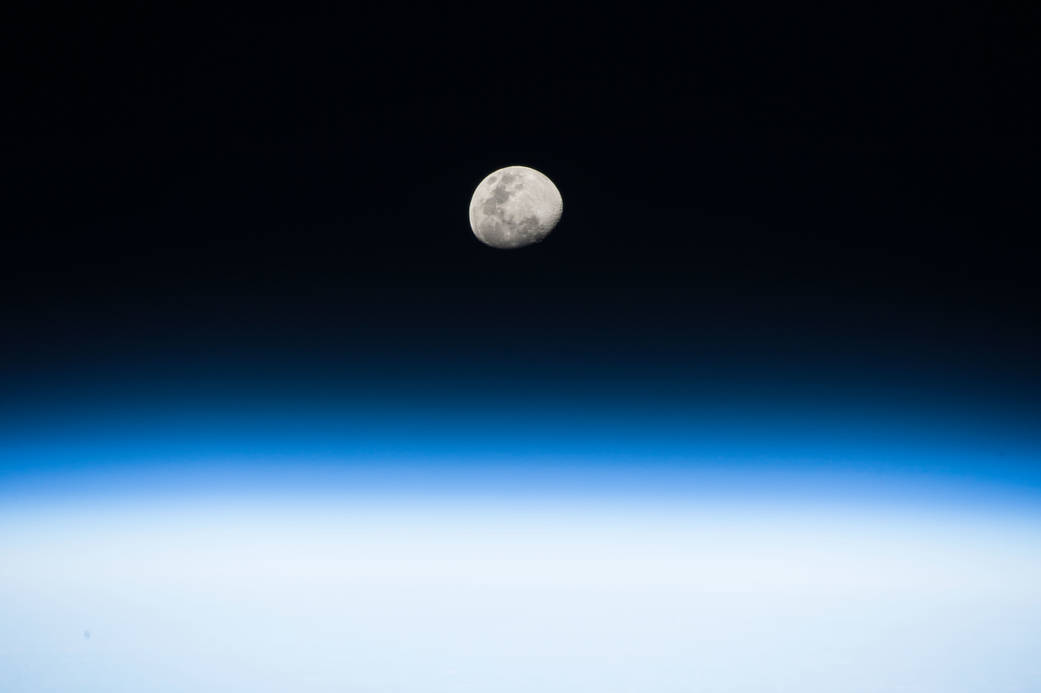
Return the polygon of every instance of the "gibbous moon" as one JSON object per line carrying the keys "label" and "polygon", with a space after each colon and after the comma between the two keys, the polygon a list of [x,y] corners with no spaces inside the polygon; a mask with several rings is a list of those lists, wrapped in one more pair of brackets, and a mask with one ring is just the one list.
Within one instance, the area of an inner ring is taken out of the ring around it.
{"label": "gibbous moon", "polygon": [[469,215],[471,227],[476,237],[488,246],[501,249],[513,249],[540,242],[555,228],[562,214],[562,198],[560,192],[549,178],[537,170],[523,166],[508,166],[490,174],[476,187],[470,204]]}

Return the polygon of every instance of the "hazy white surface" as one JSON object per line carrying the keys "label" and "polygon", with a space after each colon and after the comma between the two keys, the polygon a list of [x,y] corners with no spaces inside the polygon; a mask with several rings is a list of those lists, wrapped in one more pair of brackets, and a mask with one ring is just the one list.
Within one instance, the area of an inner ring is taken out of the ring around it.
{"label": "hazy white surface", "polygon": [[1041,690],[1041,531],[1035,517],[866,509],[798,511],[726,503],[701,510],[596,504],[567,508],[379,502],[363,506],[323,498],[317,502],[187,502],[159,507],[105,506],[0,511],[0,691],[389,691],[410,692],[817,691],[1000,692]]}

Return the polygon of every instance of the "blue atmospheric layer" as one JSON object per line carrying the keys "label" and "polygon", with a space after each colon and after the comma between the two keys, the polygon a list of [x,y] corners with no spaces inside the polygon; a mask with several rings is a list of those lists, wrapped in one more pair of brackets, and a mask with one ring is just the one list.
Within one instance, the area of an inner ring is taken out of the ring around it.
{"label": "blue atmospheric layer", "polygon": [[654,383],[605,384],[441,383],[381,388],[371,383],[353,390],[336,383],[279,391],[242,387],[161,389],[144,387],[106,393],[95,390],[69,391],[7,404],[0,430],[0,493],[10,500],[53,494],[239,490],[328,489],[430,492],[452,491],[681,494],[692,491],[787,495],[842,493],[927,494],[935,491],[1031,501],[1041,490],[1041,438],[1031,406],[995,399],[908,397],[906,392],[835,387],[759,393],[713,383],[686,382],[682,388]]}
{"label": "blue atmospheric layer", "polygon": [[700,379],[559,380],[338,377],[275,385],[275,377],[163,380],[138,375],[25,389],[0,401],[0,689],[5,691],[268,690],[528,691],[727,690],[1014,692],[1040,689],[1041,671],[1032,656],[1041,633],[1041,434],[1030,401],[970,389],[873,386],[864,378],[821,380],[815,385]]}

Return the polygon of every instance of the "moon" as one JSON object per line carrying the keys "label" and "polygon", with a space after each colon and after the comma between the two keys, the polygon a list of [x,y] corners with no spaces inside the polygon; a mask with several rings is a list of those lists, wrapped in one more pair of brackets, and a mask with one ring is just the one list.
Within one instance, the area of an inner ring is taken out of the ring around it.
{"label": "moon", "polygon": [[501,249],[513,249],[540,242],[545,239],[558,223],[562,213],[562,197],[555,185],[546,175],[532,168],[516,165],[499,169],[485,177],[474,191],[469,210],[470,225],[475,236],[486,245]]}

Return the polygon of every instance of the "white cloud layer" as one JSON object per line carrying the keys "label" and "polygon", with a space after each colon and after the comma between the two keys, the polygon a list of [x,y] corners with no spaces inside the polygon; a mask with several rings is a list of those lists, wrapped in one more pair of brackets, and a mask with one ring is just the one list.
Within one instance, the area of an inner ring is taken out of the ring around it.
{"label": "white cloud layer", "polygon": [[1041,527],[1033,516],[981,512],[912,512],[882,507],[795,509],[732,502],[701,508],[609,502],[549,506],[381,500],[363,504],[327,497],[289,501],[209,499],[154,506],[62,506],[0,513],[0,689],[7,691],[262,691],[531,692],[847,691],[986,692],[1041,690],[1041,667],[1035,655],[1041,635]]}

